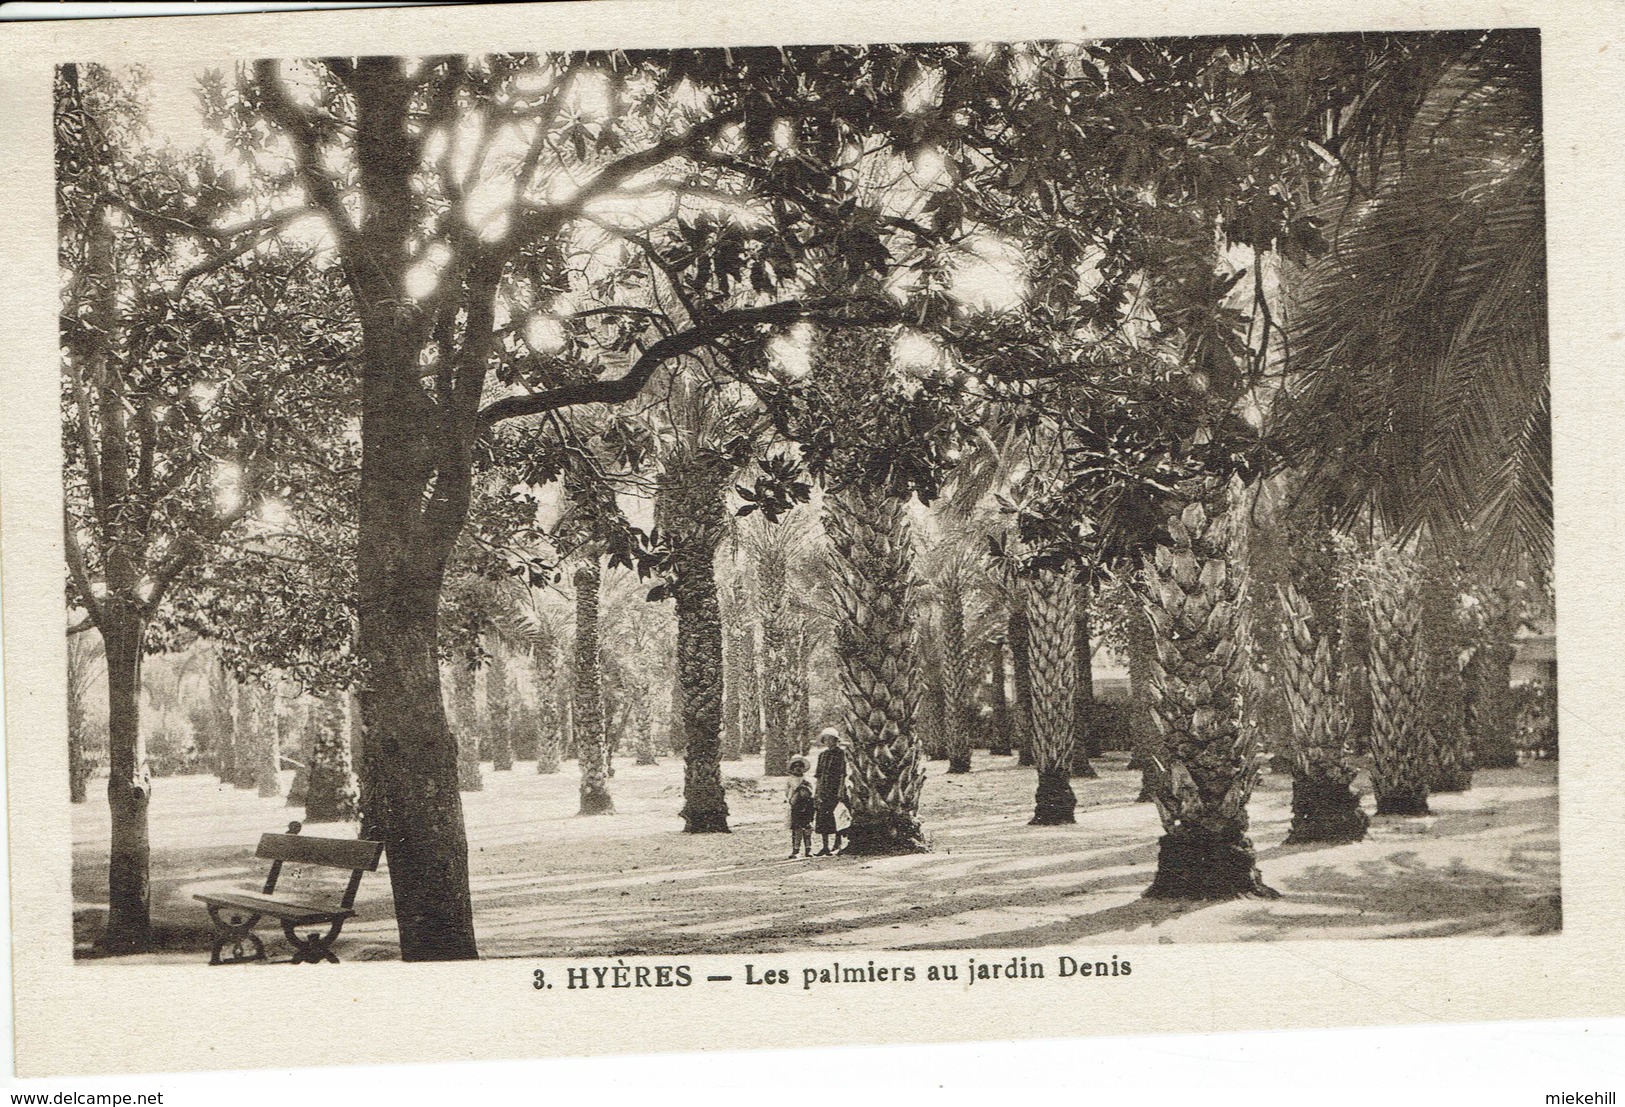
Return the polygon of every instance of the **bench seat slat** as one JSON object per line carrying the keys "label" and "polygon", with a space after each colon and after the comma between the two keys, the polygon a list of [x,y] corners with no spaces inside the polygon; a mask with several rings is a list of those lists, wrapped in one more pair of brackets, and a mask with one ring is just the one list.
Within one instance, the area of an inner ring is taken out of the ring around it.
{"label": "bench seat slat", "polygon": [[353,870],[376,871],[382,851],[382,843],[372,841],[306,837],[295,834],[263,834],[255,855],[260,859]]}
{"label": "bench seat slat", "polygon": [[242,893],[195,894],[195,899],[209,905],[233,907],[273,917],[297,925],[332,921],[353,916],[355,911],[349,909],[317,906]]}

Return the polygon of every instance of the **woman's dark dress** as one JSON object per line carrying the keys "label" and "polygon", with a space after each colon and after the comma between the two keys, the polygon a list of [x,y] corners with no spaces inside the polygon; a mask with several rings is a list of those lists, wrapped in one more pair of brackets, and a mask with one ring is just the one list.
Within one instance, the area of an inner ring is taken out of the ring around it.
{"label": "woman's dark dress", "polygon": [[820,751],[815,772],[817,809],[814,830],[821,835],[832,835],[836,833],[835,809],[845,792],[846,758],[844,751],[837,747]]}

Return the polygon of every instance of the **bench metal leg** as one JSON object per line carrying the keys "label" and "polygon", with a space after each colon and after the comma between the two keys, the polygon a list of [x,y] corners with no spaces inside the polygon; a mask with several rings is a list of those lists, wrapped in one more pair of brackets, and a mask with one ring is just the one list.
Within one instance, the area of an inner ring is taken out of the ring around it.
{"label": "bench metal leg", "polygon": [[310,931],[302,938],[292,923],[284,921],[283,926],[284,934],[294,947],[293,964],[307,963],[311,964],[324,962],[339,963],[339,959],[332,951],[331,946],[338,936],[343,924],[343,918],[331,923],[326,933]]}
{"label": "bench metal leg", "polygon": [[[208,912],[217,929],[217,935],[211,952],[210,965],[242,963],[264,960],[266,956],[265,946],[253,929],[262,916],[258,913],[222,908],[217,905],[208,905]],[[231,957],[222,957],[222,951],[229,945],[233,951]],[[251,943],[252,953],[246,951],[244,942]]]}

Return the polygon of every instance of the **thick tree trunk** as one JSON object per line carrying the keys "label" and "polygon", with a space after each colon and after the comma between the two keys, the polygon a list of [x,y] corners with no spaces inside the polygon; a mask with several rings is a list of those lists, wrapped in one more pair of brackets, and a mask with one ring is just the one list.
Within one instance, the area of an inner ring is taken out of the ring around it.
{"label": "thick tree trunk", "polygon": [[1184,484],[1182,509],[1167,518],[1165,537],[1146,566],[1157,660],[1153,672],[1153,720],[1159,732],[1167,771],[1160,775],[1155,800],[1165,833],[1160,845],[1157,874],[1146,895],[1161,898],[1219,899],[1243,895],[1275,896],[1259,875],[1248,831],[1247,803],[1257,774],[1254,754],[1241,732],[1239,709],[1240,650],[1238,646],[1241,582],[1237,564],[1232,561],[1233,522],[1225,487],[1213,478],[1197,478]]}
{"label": "thick tree trunk", "polygon": [[683,819],[687,833],[728,832],[727,807],[720,772],[721,682],[722,652],[719,609],[710,558],[704,551],[692,551],[691,563],[681,570],[677,586],[678,626],[678,678],[683,688],[683,728],[685,756]]}
{"label": "thick tree trunk", "polygon": [[1032,686],[1032,746],[1038,777],[1034,814],[1029,825],[1062,825],[1075,823],[1076,798],[1070,784],[1074,737],[1076,680],[1074,586],[1063,574],[1045,570],[1027,583],[1025,606],[1029,623],[1030,662]]}
{"label": "thick tree trunk", "polygon": [[964,622],[964,603],[962,591],[955,585],[944,589],[941,602],[943,623],[943,691],[945,699],[944,723],[949,774],[969,773],[972,767],[972,748],[975,720],[971,692],[972,685]]}
{"label": "thick tree trunk", "polygon": [[1071,770],[1073,776],[1087,779],[1099,777],[1089,759],[1100,754],[1094,732],[1093,714],[1095,701],[1094,694],[1091,644],[1092,630],[1091,613],[1092,589],[1080,585],[1076,590],[1074,647],[1076,670],[1073,729],[1074,734]]}
{"label": "thick tree trunk", "polygon": [[258,713],[261,738],[261,745],[256,749],[255,784],[258,795],[263,798],[280,796],[282,792],[280,777],[281,759],[281,745],[287,723],[286,705],[282,697],[272,688],[256,688],[256,698],[260,705]]}
{"label": "thick tree trunk", "polygon": [[847,489],[827,496],[825,520],[833,561],[832,598],[836,610],[835,647],[845,710],[845,729],[852,742],[848,787],[852,818],[846,851],[857,856],[917,852],[927,848],[917,814],[925,773],[915,721],[918,701],[916,637],[913,606],[913,552],[905,509],[900,501],[875,492]]}
{"label": "thick tree trunk", "polygon": [[1029,618],[1021,605],[1017,603],[1010,613],[1008,623],[1012,663],[1019,765],[1025,767],[1034,765],[1032,735],[1033,731],[1032,712],[1033,701],[1030,656],[1031,643]]}
{"label": "thick tree trunk", "polygon": [[[357,649],[368,683],[359,692],[365,737],[361,775],[370,831],[384,841],[403,961],[477,958],[469,882],[467,842],[459,790],[458,749],[447,722],[438,663],[438,607],[446,564],[466,514],[469,485],[467,457],[444,459],[431,444],[444,426],[420,389],[417,347],[395,327],[366,327],[362,433],[363,451],[359,496]],[[397,319],[392,307],[362,304],[363,323],[382,310]],[[373,148],[367,156],[391,156]]]}
{"label": "thick tree trunk", "polygon": [[[756,629],[742,605],[740,676],[741,754],[751,756],[763,753],[764,734],[760,675],[759,671]],[[744,605],[743,592],[741,588],[740,604]]]}
{"label": "thick tree trunk", "polygon": [[991,688],[993,704],[992,721],[993,730],[990,741],[990,754],[997,756],[1010,756],[1013,751],[1011,742],[1012,714],[1006,682],[1005,650],[1003,641],[995,641],[991,648]]}
{"label": "thick tree trunk", "polygon": [[308,781],[304,801],[306,820],[310,822],[338,822],[356,819],[360,811],[359,792],[352,765],[352,755],[347,735],[346,705],[338,694],[321,697],[310,712],[306,730],[311,736]]}
{"label": "thick tree trunk", "polygon": [[811,658],[813,646],[811,630],[808,620],[804,616],[799,622],[796,638],[796,662],[793,672],[792,701],[793,705],[792,732],[801,753],[809,756],[812,752],[813,740],[811,702]]}
{"label": "thick tree trunk", "polygon": [[597,553],[591,553],[589,562],[577,568],[573,578],[576,595],[575,684],[572,705],[572,724],[580,771],[580,815],[614,814],[614,806],[608,788],[608,757],[599,648],[599,596],[601,584],[601,570]]}
{"label": "thick tree trunk", "polygon": [[109,775],[107,788],[111,822],[111,843],[109,859],[109,910],[99,948],[108,954],[146,951],[152,944],[150,909],[150,847],[148,821],[151,782],[147,767],[139,712],[143,627],[139,620],[122,616],[106,619],[100,629],[104,640],[108,685],[108,737]]}

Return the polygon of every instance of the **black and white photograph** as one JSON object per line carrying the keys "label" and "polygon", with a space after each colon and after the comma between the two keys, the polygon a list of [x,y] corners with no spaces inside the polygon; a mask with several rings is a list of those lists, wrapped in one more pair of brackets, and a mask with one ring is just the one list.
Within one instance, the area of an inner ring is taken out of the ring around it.
{"label": "black and white photograph", "polygon": [[9,646],[58,656],[60,725],[33,733],[66,872],[12,873],[58,888],[44,952],[77,973],[183,973],[201,989],[328,987],[387,962],[500,962],[553,1005],[584,989],[697,991],[763,983],[832,1003],[890,984],[928,1005],[998,987],[1139,987],[1167,947],[1325,943],[1358,949],[1550,951],[1566,934],[1558,683],[1561,512],[1555,512],[1543,29],[1483,23],[1415,29],[997,37],[879,38],[553,47],[541,32],[471,51],[255,52],[217,28],[214,49],[48,56],[58,350],[52,424],[31,431],[60,461],[56,625],[7,626]]}

